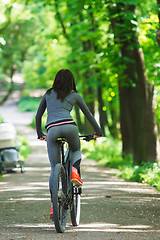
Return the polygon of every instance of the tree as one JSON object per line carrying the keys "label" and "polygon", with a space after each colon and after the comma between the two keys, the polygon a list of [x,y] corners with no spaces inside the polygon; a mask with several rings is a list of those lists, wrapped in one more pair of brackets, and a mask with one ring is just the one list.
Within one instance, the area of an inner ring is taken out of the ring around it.
{"label": "tree", "polygon": [[[27,86],[34,88],[40,87],[47,88],[52,84],[53,78],[59,68],[63,67],[70,68],[76,77],[78,91],[84,95],[85,100],[93,114],[95,110],[93,106],[98,105],[98,111],[101,126],[105,134],[107,128],[113,137],[118,137],[119,133],[118,128],[120,119],[124,154],[132,154],[135,162],[139,164],[143,161],[154,161],[156,158],[156,147],[155,118],[153,102],[154,85],[152,80],[158,87],[159,61],[158,45],[156,41],[155,30],[159,24],[154,20],[157,13],[156,1],[148,2],[135,0],[133,5],[129,0],[102,0],[68,1],[60,0],[25,0],[26,5],[25,10],[29,12],[34,20],[34,40],[27,49],[24,61],[17,52],[14,62],[23,64],[23,72],[27,81]],[[83,130],[84,128],[84,122],[78,109],[76,109],[77,122]],[[6,40],[9,41],[9,33],[7,36],[7,28],[5,28]],[[16,3],[23,5],[24,1],[18,0]],[[20,18],[17,17],[16,23],[20,25]],[[25,35],[30,30],[27,27]],[[12,34],[12,29],[8,29]],[[159,91],[157,86],[155,91]],[[2,47],[4,53],[5,47]]]}
{"label": "tree", "polygon": [[[103,89],[106,84],[106,76],[103,81],[103,76],[101,72],[102,68],[101,63],[101,59],[104,53],[101,42],[102,37],[102,33],[100,29],[103,21],[103,15],[101,15],[102,9],[104,5],[102,1],[87,1],[83,2],[75,1],[67,0],[69,1],[47,1],[47,3],[51,5],[54,3],[54,7],[56,14],[55,16],[62,31],[64,36],[68,42],[72,50],[68,58],[69,62],[69,66],[76,74],[79,80],[78,86],[82,86],[84,97],[87,104],[90,110],[94,114],[94,107],[96,99],[98,99],[98,105],[100,124],[104,134],[105,134],[105,126],[107,125],[112,134],[116,137],[117,126],[115,116],[115,114],[111,114],[113,121],[112,127],[107,118],[107,111],[104,111],[105,107],[103,106],[105,105],[103,97],[104,93]],[[89,130],[89,126],[86,121],[84,126]],[[76,110],[77,117],[80,121],[78,109]],[[110,108],[114,105],[110,104]],[[112,113],[116,111],[111,110]],[[79,87],[79,88],[81,92],[81,88]]]}
{"label": "tree", "polygon": [[[33,23],[32,19],[28,20],[27,20],[19,15],[17,15],[13,17],[14,14],[12,14],[16,11],[13,6],[9,4],[9,6],[5,5],[4,7],[5,9],[4,13],[7,19],[5,25],[4,23],[1,29],[0,28],[1,39],[3,40],[0,45],[1,50],[0,63],[1,72],[3,73],[4,78],[8,77],[10,80],[10,85],[6,94],[2,100],[1,99],[1,104],[5,101],[13,90],[13,77],[14,73],[20,69],[25,59],[26,54],[29,47],[33,42],[33,37],[31,33],[32,31],[33,33]],[[21,11],[24,13],[25,15],[25,11]]]}
{"label": "tree", "polygon": [[120,72],[119,77],[119,85],[120,107],[120,118],[121,128],[123,147],[123,154],[132,154],[135,163],[139,164],[143,162],[149,161],[153,162],[156,158],[156,143],[155,120],[155,116],[153,104],[153,91],[154,87],[153,84],[149,84],[146,73],[145,68],[143,53],[139,43],[137,29],[137,20],[135,16],[135,5],[129,3],[129,1],[125,4],[117,0],[115,5],[110,6],[111,17],[112,27],[114,33],[115,39],[115,44],[119,45],[121,55],[120,60],[123,65],[123,71]]}

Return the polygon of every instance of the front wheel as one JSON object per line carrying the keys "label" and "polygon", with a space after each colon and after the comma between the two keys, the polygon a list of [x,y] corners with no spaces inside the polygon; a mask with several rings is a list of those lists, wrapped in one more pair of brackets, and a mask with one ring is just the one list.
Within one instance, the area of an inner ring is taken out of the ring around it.
{"label": "front wheel", "polygon": [[53,182],[54,186],[52,195],[53,203],[53,210],[54,222],[56,230],[58,233],[62,233],[65,231],[66,225],[67,210],[65,206],[66,196],[67,189],[66,182],[66,176],[64,167],[60,164],[56,164],[53,177]]}
{"label": "front wheel", "polygon": [[71,216],[72,225],[74,226],[78,226],[80,221],[80,202],[81,192],[81,188],[78,188],[72,184],[72,202],[70,214]]}

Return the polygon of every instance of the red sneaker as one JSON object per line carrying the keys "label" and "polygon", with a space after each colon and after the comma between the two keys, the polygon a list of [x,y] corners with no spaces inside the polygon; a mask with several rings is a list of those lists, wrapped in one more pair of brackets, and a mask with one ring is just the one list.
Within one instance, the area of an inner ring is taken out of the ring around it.
{"label": "red sneaker", "polygon": [[83,184],[83,183],[81,179],[79,174],[78,173],[77,169],[76,168],[72,166],[71,181],[71,182],[75,184],[75,186],[82,186]]}
{"label": "red sneaker", "polygon": [[53,221],[53,205],[52,207],[51,205],[50,212],[49,216],[52,221]]}

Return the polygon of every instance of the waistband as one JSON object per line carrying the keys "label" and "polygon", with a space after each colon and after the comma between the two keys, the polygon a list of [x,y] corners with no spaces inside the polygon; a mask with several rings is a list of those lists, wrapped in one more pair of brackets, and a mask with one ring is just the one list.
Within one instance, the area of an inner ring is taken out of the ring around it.
{"label": "waistband", "polygon": [[48,124],[47,126],[44,127],[47,129],[48,132],[49,128],[56,126],[58,126],[66,124],[71,124],[76,125],[75,121],[71,119],[66,119],[58,121]]}

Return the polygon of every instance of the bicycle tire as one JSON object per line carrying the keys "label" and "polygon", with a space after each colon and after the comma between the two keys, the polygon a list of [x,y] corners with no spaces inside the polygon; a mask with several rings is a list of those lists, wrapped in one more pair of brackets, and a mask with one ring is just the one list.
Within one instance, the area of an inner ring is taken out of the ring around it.
{"label": "bicycle tire", "polygon": [[67,189],[66,180],[66,175],[64,167],[60,164],[56,164],[53,177],[54,188],[53,191],[53,212],[54,222],[56,230],[58,233],[62,233],[64,232],[66,227],[67,209],[65,206],[65,202]]}
{"label": "bicycle tire", "polygon": [[81,207],[80,202],[81,204],[80,200],[81,194],[80,196],[80,191],[81,189],[76,187],[75,185],[74,187],[72,183],[72,203],[70,212],[72,225],[74,226],[78,226],[80,222],[80,213]]}
{"label": "bicycle tire", "polygon": [[24,173],[24,163],[25,162],[21,161],[20,162],[21,173]]}

